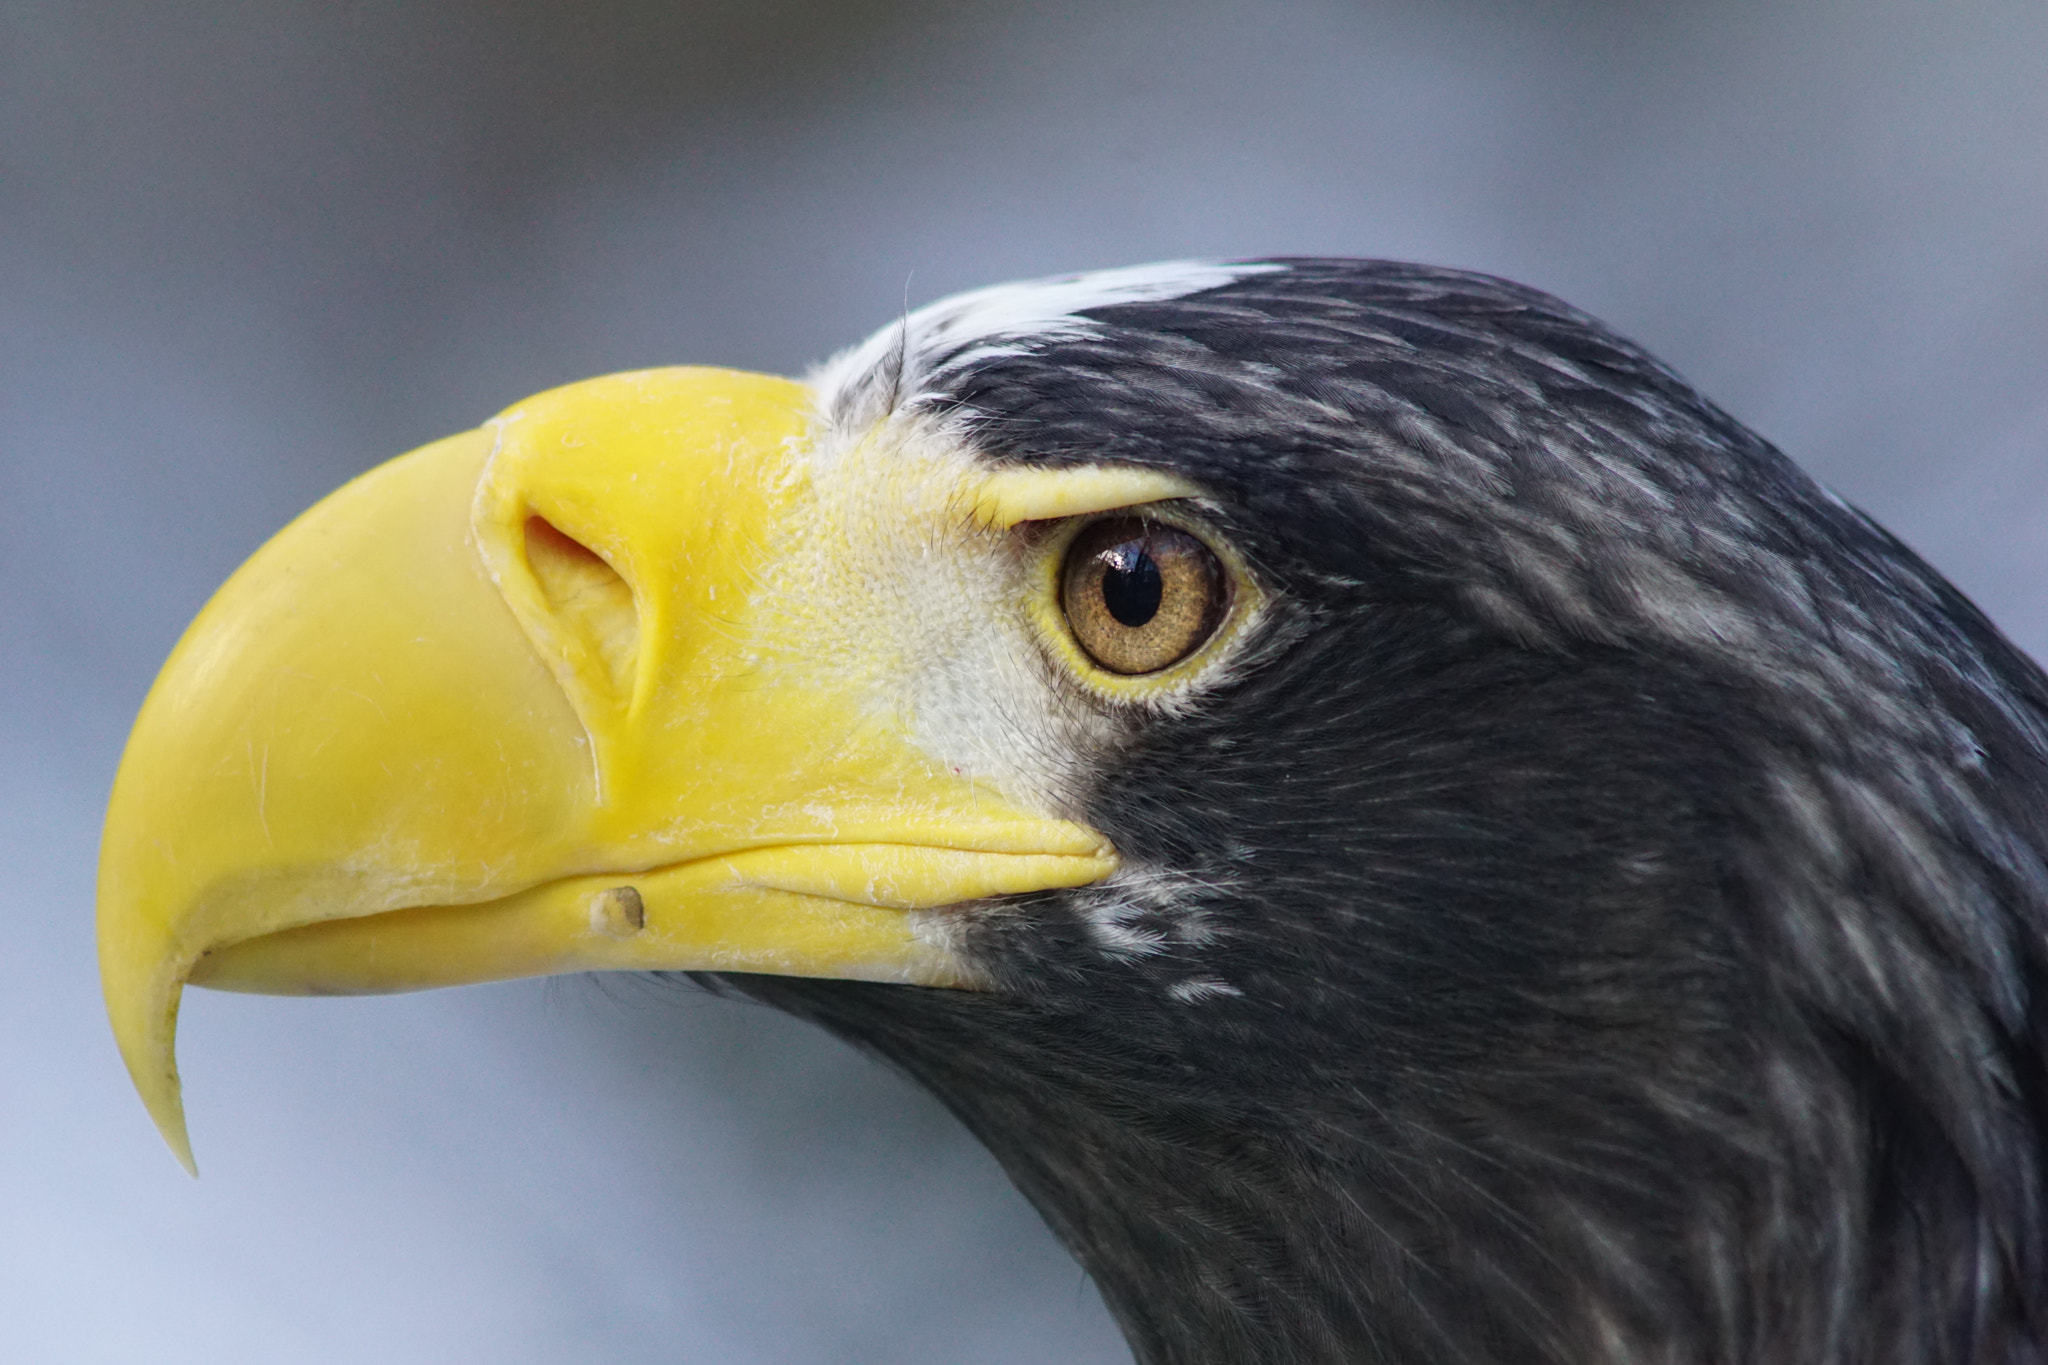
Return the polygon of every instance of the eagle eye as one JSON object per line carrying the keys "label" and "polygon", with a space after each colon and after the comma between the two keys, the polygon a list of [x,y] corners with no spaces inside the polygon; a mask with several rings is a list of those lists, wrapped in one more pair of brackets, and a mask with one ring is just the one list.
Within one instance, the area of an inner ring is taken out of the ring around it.
{"label": "eagle eye", "polygon": [[1069,546],[1061,574],[1061,606],[1074,638],[1091,659],[1110,672],[1127,675],[1157,672],[1186,658],[1214,633],[1229,605],[1229,577],[1214,552],[1198,538],[1173,526],[1127,516],[1104,519],[1085,527]]}

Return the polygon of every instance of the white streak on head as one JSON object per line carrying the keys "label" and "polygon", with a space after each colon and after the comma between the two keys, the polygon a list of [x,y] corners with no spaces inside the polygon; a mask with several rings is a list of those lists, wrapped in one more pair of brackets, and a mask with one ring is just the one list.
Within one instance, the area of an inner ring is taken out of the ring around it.
{"label": "white streak on head", "polygon": [[1219,978],[1213,977],[1193,977],[1174,982],[1167,987],[1167,993],[1174,999],[1183,1003],[1199,1003],[1204,1000],[1243,995],[1238,988]]}
{"label": "white streak on head", "polygon": [[1178,870],[1125,864],[1081,902],[1082,922],[1095,945],[1110,955],[1129,959],[1166,953],[1178,947],[1198,946],[1214,941],[1215,933],[1207,915],[1199,908],[1205,894],[1222,889]]}
{"label": "white streak on head", "polygon": [[859,432],[890,414],[932,396],[939,382],[969,365],[1008,354],[1018,354],[1047,341],[1094,336],[1097,324],[1079,314],[1089,309],[1178,298],[1286,267],[1275,264],[1172,261],[993,286],[958,294],[923,307],[826,362],[809,377],[827,422],[843,432]]}

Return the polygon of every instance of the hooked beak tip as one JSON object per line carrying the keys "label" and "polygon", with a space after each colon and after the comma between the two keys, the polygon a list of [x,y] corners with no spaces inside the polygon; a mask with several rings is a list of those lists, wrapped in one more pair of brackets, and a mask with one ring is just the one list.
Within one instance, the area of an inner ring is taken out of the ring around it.
{"label": "hooked beak tip", "polygon": [[117,996],[109,995],[110,1017],[116,1041],[132,1081],[160,1135],[189,1175],[198,1176],[188,1131],[175,1052],[177,1017],[182,994],[183,972],[165,971],[154,990],[138,992],[117,1006]]}

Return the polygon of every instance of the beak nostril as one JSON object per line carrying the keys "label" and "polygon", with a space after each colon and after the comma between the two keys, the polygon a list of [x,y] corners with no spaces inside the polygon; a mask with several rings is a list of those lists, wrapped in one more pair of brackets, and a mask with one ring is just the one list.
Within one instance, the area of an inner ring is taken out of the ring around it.
{"label": "beak nostril", "polygon": [[607,677],[613,694],[623,700],[631,697],[639,637],[638,614],[631,587],[604,557],[539,515],[530,515],[525,521],[525,550],[528,567],[550,611],[571,636],[580,642]]}
{"label": "beak nostril", "polygon": [[564,533],[542,516],[530,515],[525,522],[529,560],[539,557],[550,560],[604,564],[601,556],[572,537]]}

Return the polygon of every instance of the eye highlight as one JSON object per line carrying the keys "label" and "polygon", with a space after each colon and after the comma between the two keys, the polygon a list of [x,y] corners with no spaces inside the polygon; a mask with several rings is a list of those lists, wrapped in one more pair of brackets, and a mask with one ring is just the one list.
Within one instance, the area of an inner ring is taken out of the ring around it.
{"label": "eye highlight", "polygon": [[1131,675],[1160,671],[1187,657],[1212,635],[1229,607],[1230,579],[1215,553],[1197,537],[1170,525],[1127,516],[1103,519],[1084,528],[1069,546],[1061,572],[1061,608],[1076,641],[1092,660],[1111,673]]}

